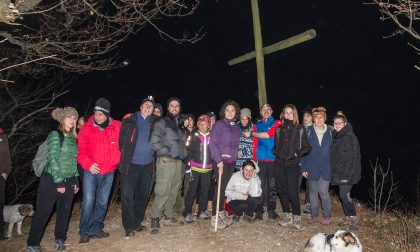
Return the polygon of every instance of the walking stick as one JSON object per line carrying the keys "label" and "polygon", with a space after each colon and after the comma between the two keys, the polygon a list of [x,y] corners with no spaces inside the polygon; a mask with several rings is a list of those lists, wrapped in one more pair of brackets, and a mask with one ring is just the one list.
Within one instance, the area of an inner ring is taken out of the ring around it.
{"label": "walking stick", "polygon": [[217,232],[219,212],[220,197],[221,183],[221,179],[222,173],[220,172],[218,172],[218,180],[217,197],[216,211],[216,215],[215,230],[213,231]]}

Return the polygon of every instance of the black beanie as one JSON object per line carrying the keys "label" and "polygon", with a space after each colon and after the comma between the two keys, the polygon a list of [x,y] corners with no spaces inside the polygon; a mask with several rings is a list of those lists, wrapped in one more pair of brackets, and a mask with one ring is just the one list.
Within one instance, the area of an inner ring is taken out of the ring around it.
{"label": "black beanie", "polygon": [[111,104],[110,103],[107,99],[103,98],[99,98],[96,102],[95,104],[94,111],[99,111],[103,112],[106,117],[109,117],[110,115]]}

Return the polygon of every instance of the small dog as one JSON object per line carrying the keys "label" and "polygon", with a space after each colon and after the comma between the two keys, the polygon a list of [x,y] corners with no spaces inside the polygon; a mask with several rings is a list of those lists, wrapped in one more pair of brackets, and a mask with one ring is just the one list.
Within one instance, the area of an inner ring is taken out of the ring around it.
{"label": "small dog", "polygon": [[362,252],[362,245],[359,240],[357,236],[353,233],[348,231],[339,230],[333,234],[318,233],[309,239],[305,245],[304,250],[306,252],[329,252],[333,251],[338,252]]}
{"label": "small dog", "polygon": [[3,211],[4,221],[8,223],[8,231],[6,237],[6,238],[10,239],[11,238],[14,225],[17,223],[17,233],[19,236],[23,234],[21,230],[21,228],[23,221],[26,216],[33,216],[34,214],[33,205],[31,204],[18,204],[14,205],[7,205],[5,206]]}

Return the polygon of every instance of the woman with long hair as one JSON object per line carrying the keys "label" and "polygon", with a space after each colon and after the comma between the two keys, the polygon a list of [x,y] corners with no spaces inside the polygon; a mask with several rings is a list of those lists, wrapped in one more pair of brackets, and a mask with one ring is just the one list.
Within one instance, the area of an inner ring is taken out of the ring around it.
{"label": "woman with long hair", "polygon": [[359,225],[359,219],[356,214],[356,210],[352,199],[350,196],[350,192],[354,184],[357,184],[361,178],[361,156],[359,143],[351,125],[347,120],[346,116],[340,110],[334,118],[334,125],[333,140],[330,148],[332,176],[331,183],[339,186],[339,194],[342,204],[345,216],[344,221],[339,225],[342,227],[349,227],[349,229],[354,230],[358,229]]}
{"label": "woman with long hair", "polygon": [[274,137],[275,145],[273,152],[276,156],[274,170],[274,175],[276,186],[283,212],[280,221],[277,223],[282,226],[286,226],[290,225],[296,229],[300,229],[301,221],[301,212],[299,198],[298,182],[300,173],[300,169],[299,165],[301,157],[309,153],[311,148],[307,138],[306,130],[299,124],[298,112],[295,106],[291,104],[287,104],[282,111],[281,116],[283,123],[281,126],[276,129]]}
{"label": "woman with long hair", "polygon": [[42,173],[37,193],[36,210],[34,218],[32,222],[27,242],[27,247],[26,251],[41,251],[40,243],[49,218],[54,207],[56,208],[55,241],[55,247],[58,252],[66,249],[65,243],[69,220],[71,212],[73,199],[74,194],[79,191],[77,164],[77,142],[76,125],[78,114],[76,110],[72,107],[65,107],[63,108],[56,108],[52,113],[52,117],[60,123],[58,129],[50,132],[47,139],[48,153],[48,159],[47,164]]}
{"label": "woman with long hair", "polygon": [[[225,189],[235,169],[235,165],[237,160],[238,154],[239,141],[241,136],[239,124],[237,124],[237,119],[238,121],[240,111],[239,106],[235,101],[227,101],[222,106],[220,113],[221,120],[218,120],[213,127],[210,136],[210,148],[212,159],[216,162],[218,174],[221,174],[221,181],[216,181],[221,185],[219,205],[217,207],[217,193],[214,194],[212,212],[212,217],[211,224],[213,227],[218,220],[218,228],[223,229],[229,225],[227,215],[223,210],[225,195]],[[216,216],[216,211],[219,207],[219,216]]]}

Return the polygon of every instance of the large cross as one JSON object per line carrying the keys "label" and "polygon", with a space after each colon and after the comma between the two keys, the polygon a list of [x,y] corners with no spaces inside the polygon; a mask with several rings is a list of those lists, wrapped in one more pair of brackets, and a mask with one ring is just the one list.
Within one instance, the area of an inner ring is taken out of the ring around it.
{"label": "large cross", "polygon": [[316,31],[313,29],[307,31],[263,48],[261,30],[259,12],[258,4],[258,0],[251,0],[252,11],[253,19],[253,23],[255,46],[255,51],[248,53],[228,61],[228,64],[231,66],[251,59],[256,58],[257,67],[258,85],[258,89],[259,103],[260,107],[268,102],[267,101],[265,80],[264,61],[264,55],[269,54],[276,51],[282,50],[295,45],[306,41],[312,39],[316,37]]}

